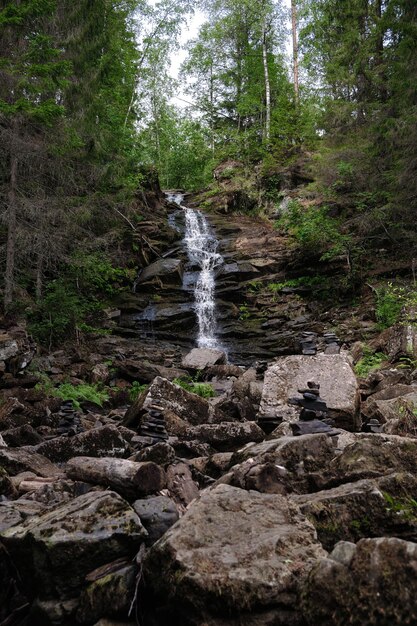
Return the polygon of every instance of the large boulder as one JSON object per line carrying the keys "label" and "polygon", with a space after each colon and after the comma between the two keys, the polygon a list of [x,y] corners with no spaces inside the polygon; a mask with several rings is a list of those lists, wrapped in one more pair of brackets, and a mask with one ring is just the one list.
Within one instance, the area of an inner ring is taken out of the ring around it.
{"label": "large boulder", "polygon": [[221,365],[226,363],[226,353],[220,350],[209,348],[194,348],[182,359],[182,367],[193,371],[204,370],[209,367],[217,365]]}
{"label": "large boulder", "polygon": [[303,588],[302,597],[302,608],[308,624],[312,626],[344,626],[348,624],[364,626],[411,626],[417,623],[416,579],[417,557],[417,544],[395,538],[377,538],[360,540],[357,545],[346,542],[338,543],[328,558],[323,558],[313,567]]}
{"label": "large boulder", "polygon": [[201,397],[184,389],[177,385],[161,377],[156,377],[145,393],[140,396],[134,404],[130,407],[126,413],[123,421],[124,425],[132,425],[140,423],[140,419],[143,413],[153,405],[157,405],[165,411],[170,411],[189,424],[196,425],[214,422],[227,421],[226,418],[220,410],[212,406],[208,401]]}
{"label": "large boulder", "polygon": [[149,613],[158,615],[158,623],[190,625],[205,624],[273,624],[279,626],[300,624],[297,598],[298,582],[304,570],[325,553],[317,541],[314,529],[295,505],[282,496],[249,492],[226,485],[220,485],[212,490],[204,492],[200,499],[193,503],[182,518],[153,546],[144,563],[144,574]]}
{"label": "large boulder", "polygon": [[343,353],[336,355],[319,354],[315,356],[295,355],[281,357],[272,365],[266,371],[259,413],[263,417],[278,417],[286,421],[294,421],[298,419],[299,412],[295,407],[288,404],[288,399],[298,395],[298,389],[305,388],[307,381],[314,381],[320,384],[320,395],[327,404],[329,411],[329,416],[335,420],[336,425],[347,430],[354,431],[360,429],[360,415],[359,411],[360,401],[358,384],[347,353]]}
{"label": "large boulder", "polygon": [[59,477],[63,476],[63,472],[47,458],[29,447],[27,448],[0,448],[0,466],[11,475],[15,475],[21,472],[27,471],[32,472],[38,476],[47,477]]}
{"label": "large boulder", "polygon": [[368,434],[362,433],[357,435],[356,441],[344,448],[342,452],[334,457],[321,472],[317,472],[314,478],[319,490],[367,478],[373,478],[399,472],[404,472],[417,475],[417,439],[385,434]]}
{"label": "large boulder", "polygon": [[224,422],[216,424],[204,424],[192,427],[188,431],[187,436],[191,439],[211,444],[217,451],[230,451],[250,442],[259,442],[263,440],[265,434],[259,426],[254,422]]}
{"label": "large boulder", "polygon": [[144,283],[155,282],[165,285],[182,285],[183,267],[181,260],[169,258],[163,259],[161,258],[151,264],[142,270],[136,280],[136,284],[140,285]]}
{"label": "large boulder", "polygon": [[302,495],[295,495],[290,497],[314,525],[320,541],[327,550],[331,550],[337,542],[342,540],[355,542],[364,537],[394,536],[413,541],[417,540],[417,515],[413,504],[417,497],[417,477],[406,473],[397,473],[389,476],[373,479],[365,479],[323,491]]}
{"label": "large boulder", "polygon": [[27,595],[31,598],[38,597],[43,599],[64,598],[71,598],[77,595],[83,585],[86,574],[111,560],[124,556],[133,557],[139,546],[147,534],[134,510],[116,493],[109,491],[87,493],[47,513],[30,517],[21,524],[12,527],[0,534],[1,538],[17,569]]}

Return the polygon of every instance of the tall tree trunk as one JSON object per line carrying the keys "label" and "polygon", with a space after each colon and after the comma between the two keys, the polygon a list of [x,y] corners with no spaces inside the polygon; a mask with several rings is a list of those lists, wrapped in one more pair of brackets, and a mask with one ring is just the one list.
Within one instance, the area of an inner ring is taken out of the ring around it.
{"label": "tall tree trunk", "polygon": [[296,0],[291,0],[292,31],[293,51],[293,75],[294,89],[296,104],[299,100],[299,85],[298,68],[298,49],[297,26],[297,15]]}
{"label": "tall tree trunk", "polygon": [[267,28],[266,23],[264,23],[263,30],[263,43],[262,47],[263,51],[263,61],[264,71],[265,87],[266,109],[265,136],[268,145],[270,141],[271,115],[271,95],[269,75],[268,65],[267,50]]}
{"label": "tall tree trunk", "polygon": [[[8,232],[7,236],[6,259],[6,266],[4,284],[4,307],[6,313],[9,309],[13,302],[14,281],[15,269],[15,251],[16,241],[17,219],[17,189],[18,161],[14,137],[11,138],[10,158],[10,185],[8,195],[8,211],[7,226]],[[13,134],[18,131],[15,123],[12,130]]]}

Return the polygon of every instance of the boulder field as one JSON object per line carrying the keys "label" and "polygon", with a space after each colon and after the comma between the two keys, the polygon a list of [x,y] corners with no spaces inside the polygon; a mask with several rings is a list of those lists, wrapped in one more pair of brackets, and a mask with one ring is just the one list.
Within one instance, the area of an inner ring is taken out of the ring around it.
{"label": "boulder field", "polygon": [[[52,357],[48,366],[59,378],[62,368],[82,367],[104,373],[107,354],[122,355],[127,381],[144,361],[153,376],[134,402],[101,408],[85,402],[63,421],[62,402],[46,397],[29,385],[23,364],[32,347],[26,339],[19,343],[8,337],[3,351],[5,400],[0,407],[0,623],[10,626],[128,626],[313,626],[322,625],[399,626],[417,624],[417,441],[411,420],[400,422],[404,414],[395,409],[394,400],[415,394],[413,382],[391,368],[358,382],[349,353],[281,356],[259,369],[229,365],[217,350],[194,350],[190,353],[157,343],[139,348],[127,339],[104,338],[97,341],[95,355],[71,363],[63,352]],[[321,382],[320,393],[338,430],[294,437],[288,425],[298,419],[299,410],[287,401],[311,380]],[[187,373],[210,382],[218,394],[212,398],[202,398],[165,377],[163,368]],[[381,416],[381,433],[363,432],[362,425],[372,413]],[[269,416],[279,423],[268,435],[261,426]],[[22,364],[12,373],[7,360]]]}

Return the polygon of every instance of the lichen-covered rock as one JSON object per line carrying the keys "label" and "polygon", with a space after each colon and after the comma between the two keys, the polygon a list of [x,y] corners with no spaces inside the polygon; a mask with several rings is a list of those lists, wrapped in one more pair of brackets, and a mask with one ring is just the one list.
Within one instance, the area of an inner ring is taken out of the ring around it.
{"label": "lichen-covered rock", "polygon": [[275,620],[266,622],[280,626],[298,623],[297,589],[300,576],[313,561],[325,554],[317,540],[314,529],[295,505],[281,495],[269,495],[246,491],[226,485],[220,485],[203,493],[200,499],[193,503],[182,518],[152,547],[144,565],[149,614],[158,614],[159,623],[188,625],[223,623],[228,623],[255,624],[255,616],[271,611]]}
{"label": "lichen-covered rock", "polygon": [[417,473],[417,439],[385,434],[363,434],[358,434],[355,442],[345,447],[341,454],[337,455],[328,464],[320,474],[315,477],[317,486],[321,489],[332,487],[345,483],[352,482],[366,478],[372,478],[398,472]]}
{"label": "lichen-covered rock", "polygon": [[416,575],[417,561],[417,544],[399,539],[382,537],[378,538],[360,540],[357,545],[345,542],[338,543],[328,558],[321,559],[311,570],[302,590],[302,607],[309,626],[344,626],[348,624],[364,626],[412,626],[417,623],[417,579]]}
{"label": "lichen-covered rock", "polygon": [[105,617],[126,617],[134,597],[136,583],[137,567],[129,562],[126,562],[113,569],[109,567],[110,571],[106,571],[106,567],[101,568],[103,571],[101,576],[99,572],[94,572],[87,577],[87,581],[91,581],[81,595],[78,609],[76,615],[76,621],[80,624],[91,624],[100,618]]}
{"label": "lichen-covered rock", "polygon": [[417,497],[417,478],[410,474],[399,474],[373,479],[365,479],[320,492],[304,495],[295,495],[291,498],[314,525],[317,531],[319,539],[327,550],[331,550],[337,542],[342,540],[355,542],[364,537],[394,536],[413,541],[417,541],[417,510],[413,504]]}
{"label": "lichen-covered rock", "polygon": [[263,416],[279,417],[287,421],[293,421],[299,413],[293,406],[288,405],[288,399],[298,395],[298,389],[305,387],[307,381],[314,381],[320,384],[320,395],[327,404],[329,411],[329,416],[333,418],[337,426],[352,431],[359,430],[361,425],[359,410],[360,401],[358,384],[349,358],[345,352],[337,355],[319,354],[315,356],[295,355],[281,357],[266,371],[259,413]]}
{"label": "lichen-covered rock", "polygon": [[127,556],[133,557],[147,533],[133,509],[115,492],[92,492],[81,496],[47,513],[30,517],[21,524],[4,531],[0,536],[18,571],[24,587],[29,597],[33,598],[38,596],[42,599],[71,598],[79,593],[87,573],[112,559]]}

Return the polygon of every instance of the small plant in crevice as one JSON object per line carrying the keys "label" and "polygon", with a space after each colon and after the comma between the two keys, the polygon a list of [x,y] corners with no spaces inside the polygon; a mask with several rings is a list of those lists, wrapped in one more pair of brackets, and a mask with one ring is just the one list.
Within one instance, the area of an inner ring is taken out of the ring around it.
{"label": "small plant in crevice", "polygon": [[189,377],[187,378],[181,377],[183,378],[175,378],[172,382],[178,385],[185,390],[207,399],[215,396],[214,389],[210,383],[206,383],[193,381],[193,379]]}
{"label": "small plant in crevice", "polygon": [[372,370],[379,369],[384,362],[387,361],[387,356],[380,352],[372,352],[368,347],[364,347],[363,354],[362,358],[358,361],[354,367],[355,373],[360,377],[366,377]]}
{"label": "small plant in crevice", "polygon": [[147,389],[149,385],[147,384],[141,384],[137,381],[133,381],[132,385],[129,391],[129,399],[131,403],[135,402],[140,395]]}

